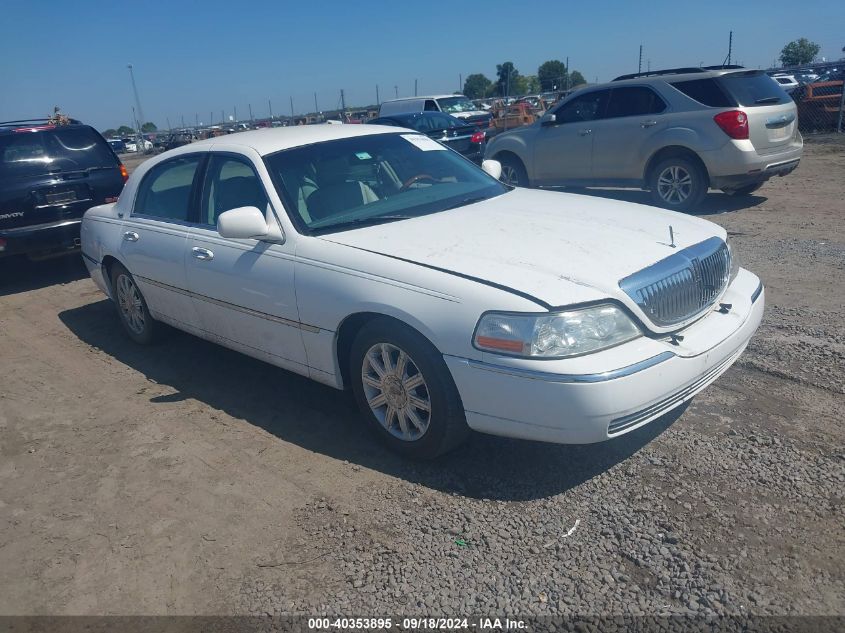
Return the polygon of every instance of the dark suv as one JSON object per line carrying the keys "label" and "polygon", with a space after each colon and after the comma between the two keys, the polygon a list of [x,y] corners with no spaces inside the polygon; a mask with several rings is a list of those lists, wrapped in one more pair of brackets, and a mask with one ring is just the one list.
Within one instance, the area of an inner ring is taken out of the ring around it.
{"label": "dark suv", "polygon": [[79,233],[82,214],[91,207],[116,200],[128,176],[126,169],[107,142],[96,130],[73,119],[67,124],[55,124],[45,119],[20,121],[0,122],[0,258],[21,253],[36,258],[75,249],[79,246]]}

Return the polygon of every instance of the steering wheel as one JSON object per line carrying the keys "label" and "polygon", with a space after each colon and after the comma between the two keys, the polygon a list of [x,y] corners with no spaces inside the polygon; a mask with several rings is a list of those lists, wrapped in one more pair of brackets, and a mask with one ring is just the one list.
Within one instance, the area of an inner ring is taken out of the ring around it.
{"label": "steering wheel", "polygon": [[421,180],[428,180],[434,183],[438,182],[436,178],[429,174],[422,173],[411,177],[404,181],[399,191],[405,191],[412,185]]}

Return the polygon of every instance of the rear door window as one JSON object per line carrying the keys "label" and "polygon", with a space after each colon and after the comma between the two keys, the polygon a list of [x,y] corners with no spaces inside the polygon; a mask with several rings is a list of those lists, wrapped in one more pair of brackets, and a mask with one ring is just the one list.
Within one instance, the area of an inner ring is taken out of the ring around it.
{"label": "rear door window", "polygon": [[744,73],[730,73],[717,79],[723,87],[736,101],[740,106],[749,107],[773,105],[788,103],[792,100],[777,82],[763,72]]}
{"label": "rear door window", "polygon": [[186,222],[191,220],[191,195],[194,181],[201,157],[196,155],[174,158],[158,165],[146,175],[141,183],[132,216],[140,215],[163,220]]}
{"label": "rear door window", "polygon": [[654,91],[646,87],[626,87],[613,89],[611,95],[607,110],[606,118],[626,117],[660,113],[666,109],[666,104]]}
{"label": "rear door window", "polygon": [[730,98],[712,78],[700,79],[676,82],[671,83],[672,86],[687,96],[703,105],[711,107],[734,107],[738,104]]}

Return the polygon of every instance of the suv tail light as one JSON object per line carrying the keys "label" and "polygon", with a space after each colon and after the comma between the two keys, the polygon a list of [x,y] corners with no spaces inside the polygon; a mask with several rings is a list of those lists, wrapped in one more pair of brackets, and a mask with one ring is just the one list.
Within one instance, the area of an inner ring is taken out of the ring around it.
{"label": "suv tail light", "polygon": [[121,163],[119,167],[121,175],[124,181],[124,184],[128,179],[129,175],[127,170],[124,164]]}
{"label": "suv tail light", "polygon": [[480,143],[484,142],[485,136],[484,132],[479,131],[475,133],[471,136],[470,141],[472,143],[480,144]]}
{"label": "suv tail light", "polygon": [[731,138],[740,140],[749,138],[749,128],[747,115],[743,111],[737,110],[732,110],[723,112],[714,116],[714,120],[721,129]]}

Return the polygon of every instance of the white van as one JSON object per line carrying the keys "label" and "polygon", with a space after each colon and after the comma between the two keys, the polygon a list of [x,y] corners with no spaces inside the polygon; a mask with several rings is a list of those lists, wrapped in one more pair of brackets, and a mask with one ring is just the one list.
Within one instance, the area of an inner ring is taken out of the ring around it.
{"label": "white van", "polygon": [[428,111],[440,111],[463,120],[469,124],[484,127],[489,126],[492,117],[490,113],[479,109],[465,95],[436,95],[405,98],[391,100],[381,103],[379,110],[379,117],[401,114]]}

